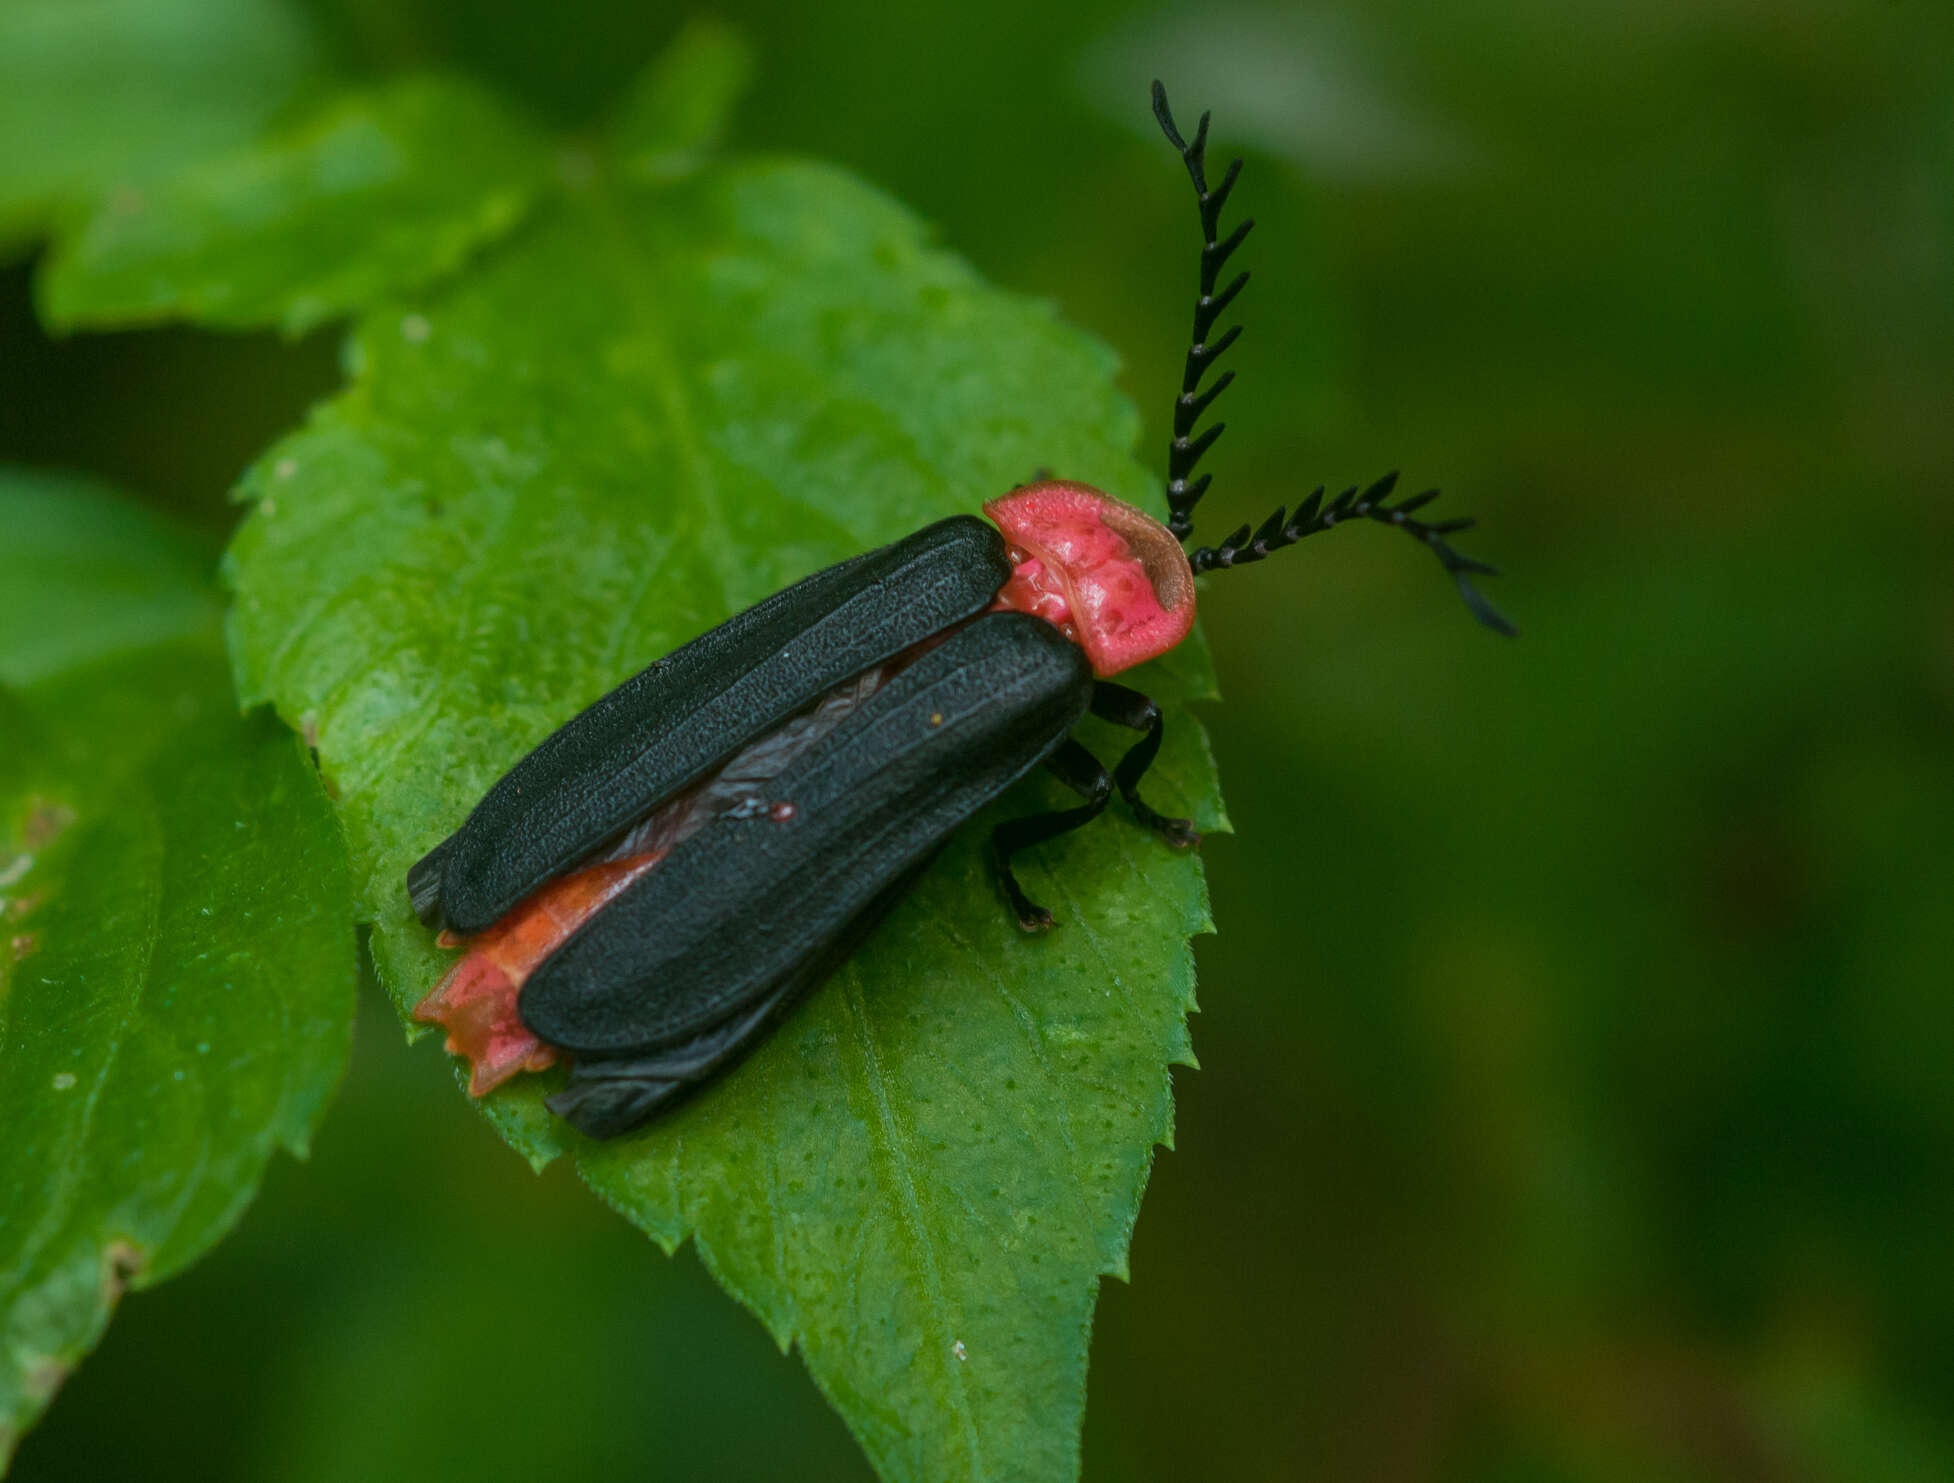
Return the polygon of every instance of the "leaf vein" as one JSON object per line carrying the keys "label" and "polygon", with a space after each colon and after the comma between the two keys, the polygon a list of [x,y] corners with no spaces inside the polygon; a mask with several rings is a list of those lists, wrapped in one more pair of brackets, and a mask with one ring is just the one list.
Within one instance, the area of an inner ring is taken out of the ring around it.
{"label": "leaf vein", "polygon": [[[921,1201],[911,1172],[903,1135],[893,1110],[862,993],[859,970],[851,965],[845,976],[844,1000],[854,1021],[865,1079],[875,1106],[877,1131],[888,1156],[887,1162],[914,1260],[923,1278],[925,1298],[939,1320],[946,1344],[957,1332],[956,1317],[942,1279],[924,1221]],[[948,1390],[978,1479],[988,1476],[981,1441],[968,1391],[958,1371],[947,1370]]]}

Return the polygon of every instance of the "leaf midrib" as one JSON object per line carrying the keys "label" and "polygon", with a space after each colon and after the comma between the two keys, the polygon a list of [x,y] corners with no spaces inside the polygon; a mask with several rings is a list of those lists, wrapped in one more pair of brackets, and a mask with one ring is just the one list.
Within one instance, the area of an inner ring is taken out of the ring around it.
{"label": "leaf midrib", "polygon": [[[841,995],[856,1026],[864,1073],[877,1113],[877,1124],[902,1212],[901,1225],[923,1274],[928,1299],[941,1323],[936,1336],[955,1338],[961,1329],[938,1268],[902,1134],[891,1105],[863,995],[859,969],[851,962],[846,971]],[[968,1390],[961,1374],[955,1366],[941,1369],[948,1379],[952,1405],[968,1447],[974,1478],[990,1478]]]}

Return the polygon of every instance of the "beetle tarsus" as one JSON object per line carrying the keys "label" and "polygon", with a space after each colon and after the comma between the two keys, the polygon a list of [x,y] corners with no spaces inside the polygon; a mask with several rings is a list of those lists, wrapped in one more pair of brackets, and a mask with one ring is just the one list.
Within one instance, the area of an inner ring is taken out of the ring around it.
{"label": "beetle tarsus", "polygon": [[1034,935],[1049,931],[1056,923],[1050,910],[1024,899],[1022,891],[1008,891],[1013,882],[1007,882],[1007,891],[1012,896],[1017,925],[1026,934]]}
{"label": "beetle tarsus", "polygon": [[1158,815],[1137,802],[1133,807],[1142,824],[1157,833],[1168,846],[1179,851],[1191,850],[1199,846],[1204,836],[1193,827],[1190,819]]}

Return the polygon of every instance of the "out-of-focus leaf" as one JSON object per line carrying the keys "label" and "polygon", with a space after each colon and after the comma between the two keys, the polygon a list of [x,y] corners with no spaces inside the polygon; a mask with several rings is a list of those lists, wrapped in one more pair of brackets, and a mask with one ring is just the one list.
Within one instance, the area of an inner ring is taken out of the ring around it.
{"label": "out-of-focus leaf", "polygon": [[[327,801],[296,740],[269,716],[238,719],[215,627],[215,603],[151,519],[93,490],[10,476],[0,481],[0,529],[34,532],[38,550],[58,556],[96,546],[108,559],[66,561],[67,586],[38,608],[33,600],[62,574],[55,566],[2,615],[0,671],[36,682],[0,693],[0,1127],[0,1459],[104,1329],[123,1290],[160,1281],[191,1262],[235,1224],[276,1147],[302,1153],[348,1054],[354,969],[343,852]],[[51,649],[39,630],[75,618],[77,641]],[[205,613],[202,629],[185,634],[185,613]]]}
{"label": "out-of-focus leaf", "polygon": [[93,659],[209,630],[218,619],[218,605],[208,580],[207,561],[174,525],[86,479],[58,474],[0,470],[5,492],[4,526],[0,526],[0,684],[25,685]]}
{"label": "out-of-focus leaf", "polygon": [[292,132],[188,168],[129,201],[110,201],[61,243],[41,284],[44,311],[58,324],[127,323],[177,316],[220,326],[276,325],[291,333],[424,284],[453,269],[473,250],[518,222],[550,162],[541,142],[500,104],[471,85],[438,77],[412,77],[378,90],[341,98]]}
{"label": "out-of-focus leaf", "polygon": [[1456,122],[1441,123],[1382,76],[1364,27],[1332,9],[1250,3],[1209,10],[1163,7],[1130,18],[1087,51],[1081,71],[1086,89],[1109,120],[1152,136],[1152,119],[1132,105],[1135,80],[1160,71],[1171,58],[1170,89],[1191,119],[1211,104],[1224,111],[1228,139],[1264,151],[1311,175],[1352,180],[1382,180],[1455,175],[1475,163],[1476,150]]}
{"label": "out-of-focus leaf", "polygon": [[[405,1013],[449,961],[408,911],[404,873],[524,750],[629,673],[786,582],[1053,468],[1149,503],[1156,481],[1128,453],[1137,427],[1105,349],[930,247],[909,213],[837,170],[790,162],[711,166],[659,191],[599,162],[521,233],[436,293],[367,318],[356,337],[353,386],[258,463],[245,487],[255,506],[232,548],[233,652],[248,699],[268,699],[311,736],[338,791],[379,972]],[[1063,922],[1040,941],[1016,933],[979,858],[985,821],[961,832],[894,917],[752,1059],[676,1114],[609,1147],[580,1142],[545,1114],[540,1078],[495,1094],[488,1110],[510,1141],[538,1163],[569,1147],[597,1192],[669,1248],[691,1234],[714,1275],[807,1364],[888,1479],[1069,1478],[1076,1473],[1090,1320],[1099,1276],[1121,1271],[1153,1147],[1171,1137],[1170,1064],[1191,1062],[1184,1018],[1193,1001],[1187,937],[1208,923],[1199,861],[1171,853],[1118,813],[1040,852],[1026,879]],[[1175,703],[1153,801],[1213,827],[1220,805],[1199,729]],[[1156,679],[1169,703],[1212,690],[1199,653]],[[1022,815],[1055,801],[1034,782],[997,812]],[[1092,731],[1104,750],[1133,737]]]}
{"label": "out-of-focus leaf", "polygon": [[60,208],[134,191],[166,171],[256,136],[322,66],[314,40],[294,6],[284,0],[9,0],[0,7],[0,244],[41,230]]}
{"label": "out-of-focus leaf", "polygon": [[650,181],[674,178],[697,165],[719,140],[734,104],[747,87],[754,66],[751,51],[739,34],[717,22],[695,22],[646,72],[626,96],[611,132],[613,150],[623,170]]}

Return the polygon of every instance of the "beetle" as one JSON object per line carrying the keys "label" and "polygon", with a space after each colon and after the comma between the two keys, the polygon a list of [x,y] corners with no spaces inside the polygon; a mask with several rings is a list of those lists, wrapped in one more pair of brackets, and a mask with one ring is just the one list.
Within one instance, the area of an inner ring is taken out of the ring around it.
{"label": "beetle", "polygon": [[[1184,549],[1211,476],[1193,473],[1224,425],[1196,426],[1234,375],[1206,376],[1241,331],[1212,332],[1249,277],[1218,280],[1254,223],[1220,234],[1220,216],[1242,168],[1238,158],[1212,188],[1206,177],[1207,113],[1187,141],[1155,81],[1152,110],[1195,186],[1203,238],[1192,339],[1174,409],[1164,523],[1087,485],[1043,476],[965,514],[810,575],[653,663],[560,727],[492,786],[461,825],[408,871],[410,904],[446,945],[469,949],[415,1011],[449,1030],[448,1048],[471,1058],[471,1092],[569,1057],[569,1080],[547,1105],[587,1135],[606,1139],[641,1125],[747,1053],[874,926],[957,827],[1041,764],[1081,797],[1077,806],[998,824],[989,845],[1004,900],[1027,932],[1053,925],[1013,875],[1014,856],[1095,819],[1117,790],[1138,823],[1177,849],[1199,842],[1190,821],[1154,811],[1139,790],[1163,739],[1160,708],[1111,677],[1180,643],[1194,623],[1196,575],[1243,566],[1340,524],[1362,519],[1404,529],[1435,553],[1482,624],[1513,633],[1470,580],[1495,569],[1454,551],[1445,538],[1473,522],[1414,519],[1435,491],[1392,502],[1395,474],[1326,499],[1323,490],[1212,547]],[[1111,772],[1070,733],[1089,711],[1139,735]]]}

